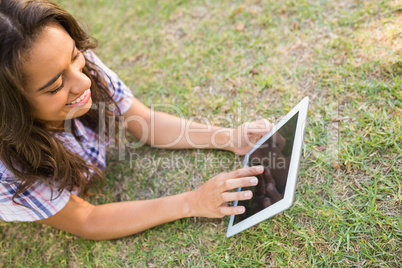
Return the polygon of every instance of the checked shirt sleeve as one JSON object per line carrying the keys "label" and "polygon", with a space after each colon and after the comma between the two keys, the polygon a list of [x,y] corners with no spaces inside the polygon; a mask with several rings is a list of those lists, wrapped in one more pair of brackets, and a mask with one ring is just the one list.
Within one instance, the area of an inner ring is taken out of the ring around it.
{"label": "checked shirt sleeve", "polygon": [[39,182],[36,183],[26,191],[15,198],[15,201],[20,204],[17,204],[13,202],[12,198],[17,189],[19,184],[10,172],[4,168],[4,167],[0,161],[0,220],[5,221],[25,221],[30,222],[48,218],[61,210],[67,203],[70,197],[70,192],[66,191],[66,190],[59,194],[56,189],[52,197],[49,186]]}
{"label": "checked shirt sleeve", "polygon": [[112,95],[120,110],[121,114],[125,113],[131,106],[133,102],[133,95],[131,91],[117,75],[117,74],[110,69],[97,57],[93,51],[89,50],[84,53],[85,57],[95,64],[100,72],[105,76],[105,80],[108,84],[109,89]]}

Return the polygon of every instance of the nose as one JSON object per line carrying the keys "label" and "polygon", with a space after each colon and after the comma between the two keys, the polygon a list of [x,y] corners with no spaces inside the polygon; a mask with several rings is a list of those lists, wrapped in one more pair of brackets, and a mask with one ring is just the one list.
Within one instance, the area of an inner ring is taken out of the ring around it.
{"label": "nose", "polygon": [[89,77],[83,73],[81,69],[71,70],[71,78],[70,78],[72,82],[71,81],[70,93],[75,94],[79,94],[83,93],[86,89],[90,88],[91,84],[91,81]]}

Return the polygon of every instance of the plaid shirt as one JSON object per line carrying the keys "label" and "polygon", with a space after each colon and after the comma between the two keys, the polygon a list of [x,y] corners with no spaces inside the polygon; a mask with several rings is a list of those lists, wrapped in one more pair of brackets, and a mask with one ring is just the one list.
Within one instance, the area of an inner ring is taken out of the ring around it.
{"label": "plaid shirt", "polygon": [[[15,198],[16,202],[25,206],[14,203],[12,199],[20,184],[12,173],[0,162],[0,220],[7,221],[34,221],[47,218],[55,214],[63,208],[69,200],[71,193],[76,194],[78,192],[70,192],[66,190],[60,193],[56,192],[51,196],[50,187],[40,182],[36,182],[33,186]],[[103,170],[105,167],[106,148],[107,144],[100,144],[99,138],[97,133],[83,125],[78,118],[72,120],[72,127],[80,140],[80,142],[69,132],[54,133],[54,135],[68,150],[79,155],[86,160],[88,164],[94,164]],[[133,100],[133,96],[130,90],[118,77],[115,73],[105,66],[95,54],[89,50],[84,53],[86,59],[90,60],[97,65],[100,72],[107,75],[111,80],[105,77],[114,99],[120,108],[121,113],[126,112],[132,104]]]}

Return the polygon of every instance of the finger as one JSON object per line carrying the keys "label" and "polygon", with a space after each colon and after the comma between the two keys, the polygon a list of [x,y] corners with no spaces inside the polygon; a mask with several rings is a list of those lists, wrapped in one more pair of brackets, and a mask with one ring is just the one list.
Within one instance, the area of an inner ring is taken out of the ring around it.
{"label": "finger", "polygon": [[221,194],[222,203],[225,203],[238,200],[248,200],[252,198],[253,194],[251,191],[242,191],[238,192],[225,192]]}
{"label": "finger", "polygon": [[262,166],[254,166],[252,167],[246,167],[224,174],[228,176],[225,178],[238,178],[256,175],[260,174],[264,171],[264,167]]}
{"label": "finger", "polygon": [[243,206],[234,206],[236,207],[230,206],[221,206],[219,209],[220,213],[223,215],[236,215],[243,214],[245,211],[245,207]]}
{"label": "finger", "polygon": [[273,127],[274,125],[271,123],[266,119],[262,119],[251,123],[247,126],[246,131],[249,133],[266,133],[270,131]]}
{"label": "finger", "polygon": [[270,121],[266,119],[259,119],[261,120],[254,121],[250,123],[250,126],[257,126],[261,127],[266,128],[272,125]]}
{"label": "finger", "polygon": [[258,184],[258,179],[255,177],[245,177],[243,178],[229,179],[225,181],[222,184],[220,189],[223,193],[224,192],[241,187],[245,187],[254,186]]}
{"label": "finger", "polygon": [[259,127],[262,129],[266,130],[266,132],[267,132],[271,131],[274,126],[274,124],[273,124],[269,121],[266,119],[264,119],[259,122]]}
{"label": "finger", "polygon": [[265,135],[269,132],[271,131],[272,127],[268,127],[268,128],[262,125],[260,125],[250,129],[248,129],[246,135],[247,133],[247,141],[249,146],[251,146],[253,145]]}
{"label": "finger", "polygon": [[250,133],[246,134],[248,135],[248,140],[251,144],[252,145],[256,143],[259,139],[265,135],[265,132],[261,133]]}
{"label": "finger", "polygon": [[261,123],[265,126],[268,127],[273,125],[268,119],[264,118],[264,119],[258,121]]}

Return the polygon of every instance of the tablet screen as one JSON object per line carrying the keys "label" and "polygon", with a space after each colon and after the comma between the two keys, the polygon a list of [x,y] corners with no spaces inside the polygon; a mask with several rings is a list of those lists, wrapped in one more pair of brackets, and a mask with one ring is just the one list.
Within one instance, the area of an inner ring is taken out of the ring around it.
{"label": "tablet screen", "polygon": [[244,214],[234,216],[233,224],[236,224],[279,201],[283,198],[286,186],[292,152],[299,112],[292,116],[282,127],[278,129],[276,133],[269,138],[256,150],[250,154],[248,161],[248,166],[253,166],[260,165],[264,166],[264,172],[256,177],[259,181],[257,186],[249,187],[245,187],[241,190],[250,190],[254,193],[252,199],[238,202],[238,206],[243,206],[247,209]]}

